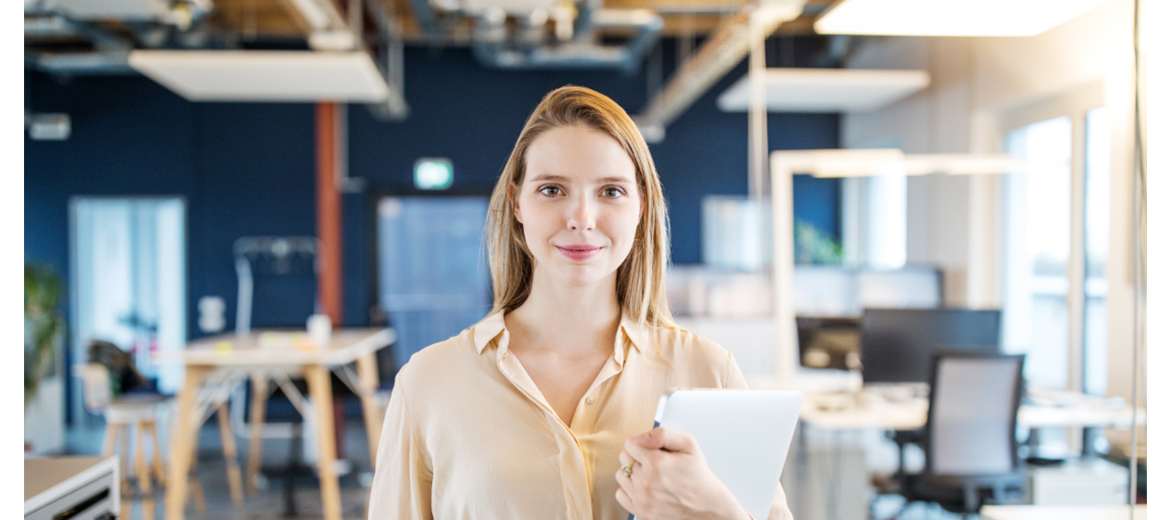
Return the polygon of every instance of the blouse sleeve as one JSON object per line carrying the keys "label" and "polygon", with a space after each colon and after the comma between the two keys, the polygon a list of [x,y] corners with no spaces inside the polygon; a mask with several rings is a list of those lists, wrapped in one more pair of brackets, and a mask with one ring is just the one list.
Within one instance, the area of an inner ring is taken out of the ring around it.
{"label": "blouse sleeve", "polygon": [[400,381],[396,380],[384,421],[379,442],[368,510],[369,520],[432,520],[431,497],[432,473],[428,467],[425,452],[419,448],[420,443],[416,435]]}
{"label": "blouse sleeve", "polygon": [[[781,484],[778,483],[776,492],[768,514],[767,520],[792,520],[793,516],[787,505],[786,495]],[[728,353],[729,358],[728,367],[728,372],[725,381],[725,388],[748,389],[746,381],[732,354]]]}

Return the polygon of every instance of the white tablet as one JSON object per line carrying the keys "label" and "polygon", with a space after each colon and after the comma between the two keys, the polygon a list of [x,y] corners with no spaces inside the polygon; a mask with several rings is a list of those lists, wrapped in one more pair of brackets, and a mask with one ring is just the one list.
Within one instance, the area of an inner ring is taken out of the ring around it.
{"label": "white tablet", "polygon": [[712,471],[730,490],[745,510],[757,520],[765,520],[778,487],[780,477],[799,416],[803,394],[797,391],[736,390],[721,389],[686,389],[671,391],[661,397],[656,414],[655,425],[687,433],[695,437]]}

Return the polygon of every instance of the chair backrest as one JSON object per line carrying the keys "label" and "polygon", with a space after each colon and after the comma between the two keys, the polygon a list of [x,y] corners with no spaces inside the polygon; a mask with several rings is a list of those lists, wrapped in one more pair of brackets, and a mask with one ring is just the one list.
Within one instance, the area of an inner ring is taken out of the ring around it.
{"label": "chair backrest", "polygon": [[[253,302],[255,294],[255,274],[265,274],[285,277],[294,274],[314,274],[319,271],[319,241],[315,236],[245,236],[237,239],[233,244],[233,255],[238,281],[236,332],[239,336],[250,333],[253,319]],[[315,286],[316,277],[312,276],[312,281],[314,285],[313,308],[302,317],[298,316],[297,325],[301,323],[320,307]]]}
{"label": "chair backrest", "polygon": [[926,456],[926,473],[935,475],[960,476],[1001,475],[1018,471],[1016,431],[1016,418],[1019,407],[1024,355],[960,353],[937,354],[933,361],[930,403],[924,441]]}
{"label": "chair backrest", "polygon": [[89,412],[101,415],[112,399],[110,373],[106,366],[99,363],[86,363],[75,366],[75,374],[81,379],[85,406]]}

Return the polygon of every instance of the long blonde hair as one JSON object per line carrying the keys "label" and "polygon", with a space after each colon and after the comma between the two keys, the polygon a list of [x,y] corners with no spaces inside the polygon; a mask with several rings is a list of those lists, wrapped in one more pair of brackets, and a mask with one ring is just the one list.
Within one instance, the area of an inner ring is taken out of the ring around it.
{"label": "long blonde hair", "polygon": [[617,295],[623,314],[646,327],[676,327],[667,303],[665,281],[669,252],[666,208],[660,181],[648,148],[636,125],[622,108],[608,97],[585,87],[565,86],[548,93],[527,120],[492,194],[486,225],[488,255],[493,286],[493,312],[514,310],[525,302],[531,291],[534,261],[525,241],[522,225],[515,217],[513,194],[525,179],[526,153],[534,140],[548,130],[570,126],[583,126],[601,131],[615,139],[625,150],[635,165],[637,186],[644,207],[630,254],[617,270]]}

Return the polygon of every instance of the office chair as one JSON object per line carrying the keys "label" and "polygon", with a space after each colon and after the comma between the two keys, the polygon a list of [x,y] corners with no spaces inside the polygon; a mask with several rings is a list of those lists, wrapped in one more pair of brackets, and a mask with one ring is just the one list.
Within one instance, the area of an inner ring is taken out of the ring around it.
{"label": "office chair", "polygon": [[1025,477],[1017,455],[1016,419],[1019,406],[1024,356],[978,353],[950,353],[936,355],[933,360],[930,402],[927,422],[923,432],[925,467],[922,473],[902,476],[899,491],[907,500],[906,507],[915,502],[933,502],[952,512],[966,516],[976,514],[987,499],[1004,504],[1010,490],[1022,494]]}

